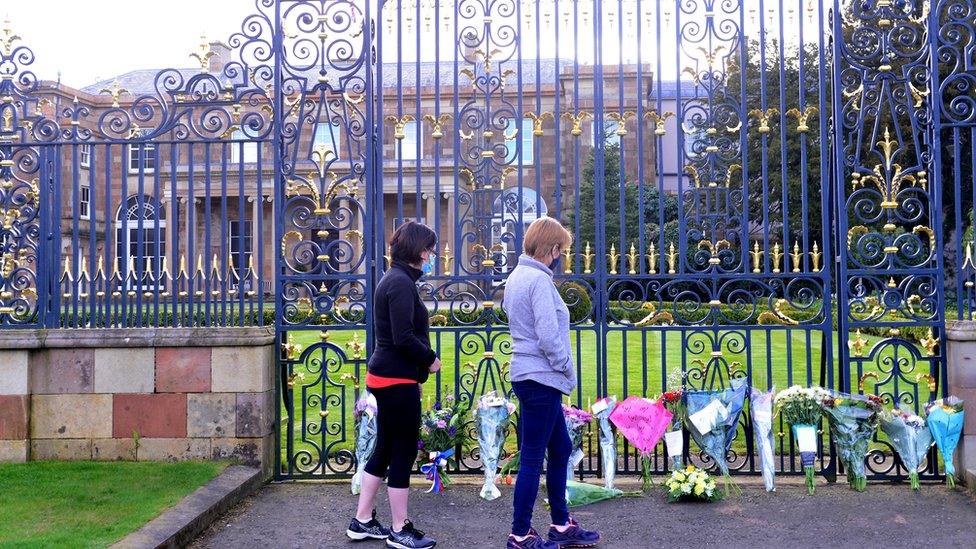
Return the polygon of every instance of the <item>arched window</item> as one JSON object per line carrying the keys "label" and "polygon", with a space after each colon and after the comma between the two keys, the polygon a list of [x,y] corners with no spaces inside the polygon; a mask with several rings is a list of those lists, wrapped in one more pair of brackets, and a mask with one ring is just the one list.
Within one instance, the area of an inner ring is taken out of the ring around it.
{"label": "arched window", "polygon": [[[116,220],[116,247],[120,273],[126,274],[131,261],[134,272],[128,278],[127,289],[154,289],[157,285],[153,282],[162,270],[162,259],[166,254],[166,219],[165,210],[159,201],[148,195],[132,195],[127,198],[118,210]],[[140,284],[133,283],[133,279],[142,279]]]}
{"label": "arched window", "polygon": [[530,188],[521,188],[521,194],[518,188],[509,188],[496,198],[493,204],[492,215],[492,238],[495,251],[504,256],[504,260],[496,259],[497,271],[502,273],[507,272],[517,264],[516,248],[514,239],[521,237],[532,222],[548,213],[547,205],[535,190]]}

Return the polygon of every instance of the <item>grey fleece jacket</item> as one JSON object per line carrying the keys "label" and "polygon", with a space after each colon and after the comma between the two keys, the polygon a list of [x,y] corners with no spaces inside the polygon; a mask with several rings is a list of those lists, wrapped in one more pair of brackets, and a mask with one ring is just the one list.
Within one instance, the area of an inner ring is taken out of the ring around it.
{"label": "grey fleece jacket", "polygon": [[576,386],[577,380],[571,353],[569,312],[553,281],[553,273],[547,266],[523,254],[507,279],[503,301],[503,308],[509,320],[509,327],[513,343],[513,354],[511,362],[511,381],[531,380],[556,389],[565,394],[570,394]]}

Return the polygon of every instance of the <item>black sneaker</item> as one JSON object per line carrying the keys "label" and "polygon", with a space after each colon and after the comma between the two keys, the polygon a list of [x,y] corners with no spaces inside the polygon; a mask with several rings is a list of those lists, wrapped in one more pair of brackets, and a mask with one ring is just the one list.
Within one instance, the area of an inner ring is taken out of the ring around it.
{"label": "black sneaker", "polygon": [[399,532],[395,531],[391,528],[389,531],[389,537],[386,538],[386,545],[391,548],[398,549],[428,549],[436,546],[436,541],[428,537],[421,531],[414,528],[413,523],[407,520],[402,528]]}
{"label": "black sneaker", "polygon": [[595,547],[600,541],[600,534],[595,531],[590,531],[583,528],[574,519],[570,518],[568,523],[570,527],[564,532],[560,532],[552,525],[548,532],[548,540],[555,543],[561,548],[586,548]]}
{"label": "black sneaker", "polygon": [[376,519],[376,511],[373,509],[371,520],[365,523],[360,521],[354,517],[351,522],[346,532],[348,538],[358,541],[372,539],[379,540],[386,539],[390,534],[390,530],[382,526],[380,522]]}

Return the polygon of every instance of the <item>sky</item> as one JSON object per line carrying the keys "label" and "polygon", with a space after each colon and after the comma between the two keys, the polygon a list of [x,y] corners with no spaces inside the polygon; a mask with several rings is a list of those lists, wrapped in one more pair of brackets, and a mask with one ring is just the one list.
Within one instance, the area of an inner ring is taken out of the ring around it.
{"label": "sky", "polygon": [[224,41],[237,29],[245,16],[255,11],[253,0],[166,0],[154,2],[139,0],[0,0],[0,17],[9,16],[14,33],[34,52],[36,59],[32,67],[39,79],[56,80],[60,70],[63,83],[77,88],[132,70],[146,68],[193,67],[197,64],[187,56],[200,44],[201,34]]}
{"label": "sky", "polygon": [[[141,0],[0,0],[0,17],[8,15],[15,33],[34,51],[36,60],[32,68],[40,79],[57,81],[59,73],[64,84],[78,88],[133,70],[190,67],[197,66],[188,56],[201,43],[201,35],[224,41],[238,29],[246,16],[256,12],[255,0],[167,0],[152,2]],[[676,75],[674,9],[668,1],[661,3],[667,21],[659,39],[654,32],[654,2],[644,0],[641,17],[634,13],[637,0],[619,0],[623,8],[616,8],[616,2],[607,2],[607,22],[604,26],[603,57],[605,64],[636,62],[637,25],[642,28],[641,61],[654,65],[660,52],[662,75]],[[522,13],[526,26],[521,29],[522,57],[578,57],[582,63],[591,62],[593,55],[592,21],[582,23],[577,37],[572,31],[571,3],[563,2],[561,13],[556,15],[553,2],[542,2],[539,13]],[[418,19],[413,9],[405,9],[399,21],[388,8],[381,16],[381,24],[386,30],[387,44],[384,48],[384,61],[395,61],[397,54],[404,61],[415,59],[418,54],[416,39],[418,27],[424,38],[431,41],[436,24],[428,7]],[[455,44],[452,25],[445,19],[438,47],[422,46],[419,54],[425,59],[439,54],[445,59],[453,59]],[[767,13],[768,28],[775,36],[781,33],[794,40],[795,22],[787,21],[780,32],[776,12]],[[560,26],[559,40],[554,40],[555,31],[541,32],[539,46],[535,41],[536,23],[540,20]],[[812,6],[820,0],[784,0],[792,13],[794,5]],[[682,55],[681,66],[700,56],[694,49]],[[746,12],[754,15],[759,0],[745,0]],[[809,24],[806,40],[816,38],[815,27]],[[621,18],[625,21],[622,34],[618,34]],[[398,34],[394,29],[402,25],[406,30]],[[748,25],[747,33],[755,33],[754,25]],[[585,21],[590,17],[584,12],[580,20]],[[450,9],[440,13],[449,17]]]}

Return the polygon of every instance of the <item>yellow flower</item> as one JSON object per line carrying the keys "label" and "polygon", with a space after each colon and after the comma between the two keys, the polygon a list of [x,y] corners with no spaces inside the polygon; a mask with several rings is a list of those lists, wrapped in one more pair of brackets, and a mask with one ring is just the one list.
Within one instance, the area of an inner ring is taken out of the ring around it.
{"label": "yellow flower", "polygon": [[680,472],[675,472],[673,477],[676,481],[681,482],[685,480],[686,476]]}
{"label": "yellow flower", "polygon": [[686,468],[686,472],[690,473],[695,471],[695,466],[689,464]]}
{"label": "yellow flower", "polygon": [[704,485],[699,483],[695,485],[694,489],[694,493],[696,496],[700,496],[705,490],[705,486]]}

